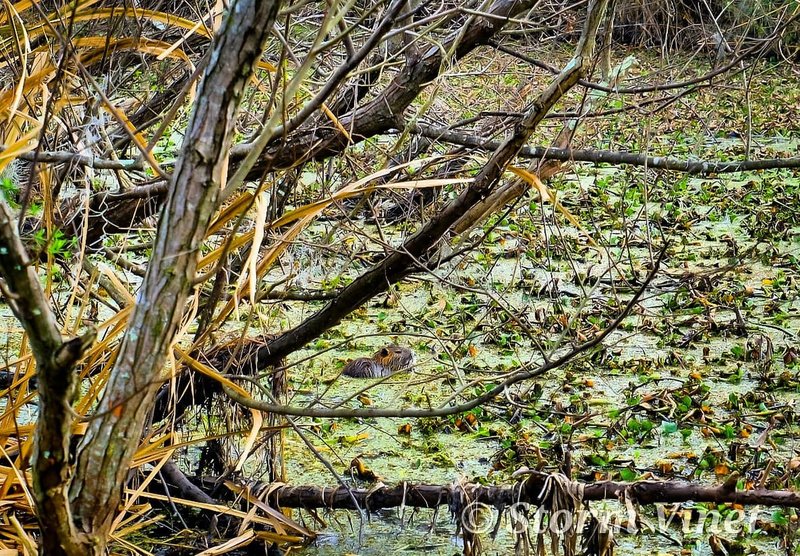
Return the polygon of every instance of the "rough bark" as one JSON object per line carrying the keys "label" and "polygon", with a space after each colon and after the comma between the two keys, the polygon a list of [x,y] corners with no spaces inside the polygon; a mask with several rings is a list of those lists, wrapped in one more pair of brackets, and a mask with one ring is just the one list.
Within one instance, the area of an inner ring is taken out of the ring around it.
{"label": "rough bark", "polygon": [[182,155],[177,164],[162,212],[152,258],[119,354],[98,409],[99,415],[91,421],[78,450],[75,477],[69,490],[76,527],[93,540],[92,554],[103,554],[108,530],[120,501],[130,462],[140,439],[144,421],[158,385],[164,362],[182,318],[186,300],[193,283],[199,251],[210,219],[217,207],[236,114],[244,88],[273,25],[279,6],[279,1],[242,0],[232,2],[214,45],[212,58],[197,95],[197,103],[190,120]]}
{"label": "rough bark", "polygon": [[73,367],[94,338],[94,331],[83,337],[64,342],[55,317],[44,295],[37,272],[18,235],[14,220],[5,202],[0,201],[0,273],[4,279],[3,292],[6,302],[23,325],[37,364],[39,407],[32,464],[33,472],[33,487],[42,534],[42,549],[47,554],[85,554],[87,539],[78,534],[73,525],[66,486],[71,476],[69,461],[69,443],[74,416],[71,404],[77,380]]}

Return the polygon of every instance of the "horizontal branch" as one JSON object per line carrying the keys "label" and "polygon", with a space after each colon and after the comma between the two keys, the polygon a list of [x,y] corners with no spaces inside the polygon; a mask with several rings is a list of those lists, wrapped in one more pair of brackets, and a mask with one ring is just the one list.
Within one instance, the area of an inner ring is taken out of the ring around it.
{"label": "horizontal branch", "polygon": [[[405,482],[394,486],[382,486],[365,489],[349,489],[342,487],[291,486],[287,485],[276,487],[270,491],[267,500],[271,506],[286,508],[297,508],[356,509],[356,503],[362,508],[376,509],[405,506],[431,508],[449,504],[463,493],[470,502],[494,506],[509,506],[517,502],[537,505],[549,474],[535,472],[523,480],[511,486],[490,486],[460,483],[451,485],[410,484]],[[733,475],[725,484],[709,486],[680,481],[656,481],[577,483],[583,490],[583,500],[591,501],[627,499],[640,504],[698,502],[727,503],[789,507],[800,507],[800,492],[764,489],[744,490],[735,490],[736,479]]]}
{"label": "horizontal branch", "polygon": [[[626,152],[588,149],[562,149],[540,146],[530,147],[526,146],[521,149],[519,156],[526,158],[539,158],[563,161],[624,164],[699,174],[713,174],[781,168],[800,168],[800,157],[722,162],[691,160],[683,160]],[[111,160],[69,152],[45,151],[37,154],[32,152],[20,155],[20,159],[31,161],[35,158],[38,163],[68,163],[72,165],[103,169],[129,171],[143,170],[142,160]],[[429,138],[456,144],[490,150],[496,149],[501,143],[476,136],[435,127],[417,125],[410,129],[419,135]],[[162,185],[154,189],[140,188],[119,194],[119,199],[138,198],[163,195],[167,189]],[[575,114],[566,114],[559,117],[575,117]]]}
{"label": "horizontal branch", "polygon": [[[663,170],[683,172],[695,175],[705,175],[782,168],[800,168],[800,157],[772,159],[733,161],[723,162],[696,160],[684,160],[626,152],[584,149],[567,149],[539,146],[523,146],[518,155],[525,158],[557,160],[567,162],[584,162],[631,165]],[[416,125],[412,127],[413,132],[428,138],[464,146],[484,149],[488,151],[494,150],[503,142],[490,140],[481,137],[446,129],[421,125]]]}
{"label": "horizontal branch", "polygon": [[68,163],[72,165],[99,169],[120,170],[125,171],[144,170],[144,166],[141,159],[133,160],[115,160],[99,158],[91,155],[83,155],[76,153],[65,151],[47,151],[35,152],[22,153],[19,157],[20,159],[32,162],[43,163]]}

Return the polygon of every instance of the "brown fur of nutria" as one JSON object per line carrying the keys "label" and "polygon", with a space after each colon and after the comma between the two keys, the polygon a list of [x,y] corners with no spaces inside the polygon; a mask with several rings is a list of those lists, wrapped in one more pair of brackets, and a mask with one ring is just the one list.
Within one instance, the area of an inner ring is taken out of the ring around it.
{"label": "brown fur of nutria", "polygon": [[357,358],[348,362],[342,371],[342,375],[358,378],[376,378],[385,377],[403,370],[408,370],[414,365],[415,359],[414,352],[408,348],[391,344],[376,351],[371,358],[365,357]]}

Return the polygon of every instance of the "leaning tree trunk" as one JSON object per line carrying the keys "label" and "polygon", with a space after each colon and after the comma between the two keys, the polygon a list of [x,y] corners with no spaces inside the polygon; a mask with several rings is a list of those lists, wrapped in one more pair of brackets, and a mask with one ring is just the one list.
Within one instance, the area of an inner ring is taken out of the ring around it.
{"label": "leaning tree trunk", "polygon": [[[589,5],[582,34],[573,57],[559,74],[537,98],[523,118],[515,125],[513,133],[497,147],[487,162],[469,186],[456,198],[451,201],[434,217],[388,256],[346,287],[321,310],[258,350],[255,357],[257,368],[264,368],[292,352],[338,323],[353,310],[403,278],[412,266],[426,261],[431,249],[466,212],[490,195],[510,163],[523,147],[538,125],[555,105],[585,74],[591,66],[598,28],[604,14],[608,0],[593,0]],[[496,5],[503,5],[507,0],[497,0]]]}
{"label": "leaning tree trunk", "polygon": [[39,413],[36,426],[34,452],[32,456],[33,486],[43,539],[51,541],[53,550],[45,549],[48,554],[83,554],[85,541],[72,523],[66,488],[70,475],[69,442],[75,414],[70,405],[77,382],[74,366],[94,339],[95,333],[91,331],[80,338],[63,341],[55,315],[46,301],[33,260],[29,257],[19,236],[17,227],[5,202],[0,199],[0,271],[5,284],[0,283],[5,301],[23,325],[36,361],[39,381]]}
{"label": "leaning tree trunk", "polygon": [[234,0],[213,45],[211,61],[200,86],[184,143],[184,149],[173,175],[166,203],[162,212],[150,264],[118,357],[98,409],[98,416],[91,421],[79,446],[75,474],[69,487],[69,500],[75,527],[85,538],[81,553],[67,548],[67,539],[58,538],[59,529],[43,532],[44,549],[47,554],[103,554],[112,520],[117,509],[132,457],[141,437],[144,421],[158,385],[165,359],[179,327],[186,300],[194,281],[199,250],[210,220],[218,205],[236,113],[245,87],[261,54],[278,12],[279,0]]}

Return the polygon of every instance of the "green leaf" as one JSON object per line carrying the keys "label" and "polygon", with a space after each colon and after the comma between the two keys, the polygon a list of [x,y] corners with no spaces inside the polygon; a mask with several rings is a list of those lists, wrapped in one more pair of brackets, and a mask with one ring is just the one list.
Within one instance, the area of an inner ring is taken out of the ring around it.
{"label": "green leaf", "polygon": [[772,513],[772,522],[778,525],[784,526],[788,524],[788,520],[782,510],[777,510]]}

